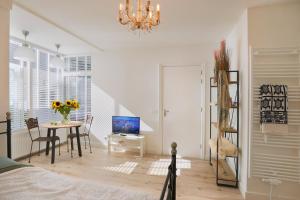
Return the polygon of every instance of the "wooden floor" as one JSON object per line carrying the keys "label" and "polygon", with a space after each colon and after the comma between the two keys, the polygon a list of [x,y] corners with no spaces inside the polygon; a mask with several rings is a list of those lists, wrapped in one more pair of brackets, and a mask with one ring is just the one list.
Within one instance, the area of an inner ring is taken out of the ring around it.
{"label": "wooden floor", "polygon": [[[31,163],[35,166],[41,167],[58,173],[99,182],[141,191],[145,191],[153,194],[159,196],[162,189],[169,162],[168,157],[150,155],[143,158],[138,158],[135,154],[121,153],[113,153],[109,156],[105,150],[98,148],[93,148],[93,154],[83,148],[83,157],[79,158],[76,150],[73,159],[66,150],[66,144],[62,148],[61,157],[57,153],[55,165],[50,164],[51,156],[45,156],[45,152],[39,156],[33,156]],[[177,199],[182,200],[240,200],[242,199],[238,189],[234,189],[216,186],[214,173],[212,168],[207,161],[192,159],[178,159],[177,167],[179,168],[178,172],[177,187]],[[21,162],[27,162],[26,159]]]}

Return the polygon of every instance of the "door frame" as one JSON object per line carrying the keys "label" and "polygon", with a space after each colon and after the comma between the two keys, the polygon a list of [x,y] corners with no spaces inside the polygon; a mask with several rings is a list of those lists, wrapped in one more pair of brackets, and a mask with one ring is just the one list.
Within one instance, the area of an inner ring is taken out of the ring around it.
{"label": "door frame", "polygon": [[201,98],[201,104],[200,102],[201,112],[201,121],[200,119],[201,127],[202,140],[201,143],[201,158],[199,159],[205,159],[206,147],[206,132],[205,134],[206,126],[206,119],[205,117],[206,113],[206,109],[205,105],[206,101],[206,64],[192,65],[166,65],[160,64],[159,67],[159,130],[161,134],[161,155],[163,155],[164,144],[163,113],[163,97],[164,93],[163,88],[163,83],[164,79],[163,70],[166,67],[199,67],[200,70],[201,68],[201,89],[204,93]]}

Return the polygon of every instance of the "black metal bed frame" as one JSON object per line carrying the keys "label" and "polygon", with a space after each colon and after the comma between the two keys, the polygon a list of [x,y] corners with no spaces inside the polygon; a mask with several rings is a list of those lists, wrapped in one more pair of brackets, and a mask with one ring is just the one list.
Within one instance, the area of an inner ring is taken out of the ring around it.
{"label": "black metal bed frame", "polygon": [[6,115],[6,121],[0,121],[0,124],[6,124],[7,126],[6,131],[2,132],[0,132],[0,135],[7,135],[7,156],[8,158],[12,158],[11,147],[11,116],[9,112],[7,112]]}
{"label": "black metal bed frame", "polygon": [[168,168],[168,172],[164,185],[163,190],[160,197],[160,200],[164,200],[166,192],[167,192],[166,200],[176,200],[176,170],[177,172],[176,165],[176,159],[177,149],[177,145],[174,141],[171,146],[172,148],[171,155],[171,163]]}

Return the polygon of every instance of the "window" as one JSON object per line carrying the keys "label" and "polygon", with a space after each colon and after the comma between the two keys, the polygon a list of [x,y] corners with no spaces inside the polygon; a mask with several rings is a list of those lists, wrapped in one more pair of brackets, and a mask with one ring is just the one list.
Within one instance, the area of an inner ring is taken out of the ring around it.
{"label": "window", "polygon": [[80,108],[77,112],[72,112],[70,116],[72,120],[83,120],[87,114],[91,113],[91,56],[79,56],[77,57],[68,57],[64,60],[66,60],[66,66],[64,74],[64,99],[77,99],[80,103]]}
{"label": "window", "polygon": [[27,90],[25,89],[28,84],[27,82],[28,80],[26,76],[27,75],[28,77],[28,68],[25,63],[21,63],[20,61],[13,59],[13,53],[15,50],[21,44],[14,42],[10,42],[9,49],[10,47],[10,55],[9,59],[10,63],[9,70],[9,104],[12,120],[13,118],[12,125],[12,129],[14,130],[24,126],[24,118],[27,118],[29,113],[28,112],[28,99],[29,95]]}
{"label": "window", "polygon": [[52,101],[57,100],[65,101],[67,99],[78,99],[81,105],[80,109],[71,113],[71,120],[82,120],[85,118],[86,114],[91,112],[91,56],[68,57],[65,59],[66,63],[66,68],[62,69],[54,67],[50,67],[50,61],[53,55],[50,51],[34,47],[34,51],[36,55],[36,62],[29,65],[27,62],[21,62],[13,58],[13,54],[16,48],[22,43],[11,40],[10,43],[10,55],[9,78],[9,104],[12,117],[12,129],[15,130],[24,128],[25,124],[24,120],[30,117],[38,117],[40,123],[41,123],[53,120],[61,120],[60,114],[55,114],[50,107]]}

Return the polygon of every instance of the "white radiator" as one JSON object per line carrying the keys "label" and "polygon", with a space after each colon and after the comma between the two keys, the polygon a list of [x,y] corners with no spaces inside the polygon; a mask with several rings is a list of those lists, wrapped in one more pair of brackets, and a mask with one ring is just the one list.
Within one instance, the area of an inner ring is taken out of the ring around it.
{"label": "white radiator", "polygon": [[[250,168],[250,176],[260,178],[277,178],[283,181],[290,182],[296,182],[300,183],[300,48],[289,48],[267,49],[262,49],[254,48],[251,52],[251,102],[252,106],[251,115],[251,123],[250,127],[251,137]],[[272,136],[268,135],[266,142],[264,136],[260,130],[260,110],[259,87],[263,84],[281,84],[288,85],[288,116],[289,134],[282,136]]]}
{"label": "white radiator", "polygon": [[[12,155],[13,159],[15,159],[23,157],[29,155],[31,142],[27,129],[26,129],[18,131],[12,133]],[[0,139],[0,156],[5,156],[7,155],[6,148],[6,136],[1,134]],[[105,148],[105,147],[92,133],[90,136],[92,149],[95,147],[100,148]],[[66,140],[67,130],[61,129],[57,130],[57,134],[60,138],[62,143],[66,142]],[[33,146],[33,151],[31,152],[37,152],[38,150],[38,144],[36,141]],[[47,130],[43,129],[41,129],[41,134],[46,137],[46,134]],[[45,146],[45,142],[41,142],[41,150],[44,150],[46,145]],[[33,135],[34,139],[36,137],[38,133],[33,131]],[[84,146],[84,140],[81,140],[81,144],[83,148]]]}
{"label": "white radiator", "polygon": [[[13,132],[12,135],[12,155],[13,159],[15,159],[29,155],[31,143],[30,137],[28,131],[24,129],[17,132]],[[57,131],[57,134],[60,138],[62,143],[66,141],[66,131],[63,129],[61,129]],[[37,152],[38,150],[38,142],[34,142],[33,149],[32,153],[33,152]],[[46,145],[46,143],[45,142],[41,142],[41,150],[45,149]],[[46,136],[46,130],[42,129],[41,135]],[[33,138],[35,138],[38,134],[36,130],[34,133],[33,131]]]}

